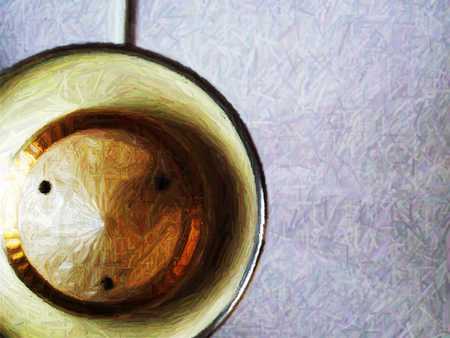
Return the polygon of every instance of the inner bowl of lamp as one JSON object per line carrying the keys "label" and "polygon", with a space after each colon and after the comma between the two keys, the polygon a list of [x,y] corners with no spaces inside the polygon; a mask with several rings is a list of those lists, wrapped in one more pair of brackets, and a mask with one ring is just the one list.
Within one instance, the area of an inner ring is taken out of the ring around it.
{"label": "inner bowl of lamp", "polygon": [[195,284],[203,284],[219,265],[221,253],[226,252],[232,231],[228,225],[235,216],[238,200],[231,173],[220,152],[205,140],[195,129],[161,120],[155,120],[136,113],[97,110],[76,112],[51,123],[34,135],[17,155],[17,165],[28,169],[23,182],[18,214],[18,231],[21,241],[20,248],[10,252],[9,258],[18,275],[30,288],[43,297],[67,309],[93,314],[124,313],[137,306],[153,307],[169,301],[175,294],[195,290]]}

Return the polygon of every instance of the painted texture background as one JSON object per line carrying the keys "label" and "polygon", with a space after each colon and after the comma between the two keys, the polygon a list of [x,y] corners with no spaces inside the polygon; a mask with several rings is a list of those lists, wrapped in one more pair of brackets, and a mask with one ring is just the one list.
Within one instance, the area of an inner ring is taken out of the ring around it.
{"label": "painted texture background", "polygon": [[[213,337],[445,337],[450,324],[447,288],[447,232],[450,221],[450,1],[446,0],[236,1],[142,1],[138,5],[137,44],[175,59],[192,68],[218,88],[238,110],[249,128],[263,161],[268,186],[270,215],[266,247],[253,283],[237,310]],[[0,66],[5,67],[22,58],[54,46],[87,41],[113,41],[109,34],[110,1],[50,1],[0,0]]]}

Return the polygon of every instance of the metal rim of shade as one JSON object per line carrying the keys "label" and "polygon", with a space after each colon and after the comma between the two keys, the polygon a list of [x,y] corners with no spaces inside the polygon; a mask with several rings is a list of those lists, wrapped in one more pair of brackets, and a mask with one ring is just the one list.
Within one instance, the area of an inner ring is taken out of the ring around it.
{"label": "metal rim of shade", "polygon": [[75,54],[79,52],[87,53],[104,52],[118,53],[138,57],[158,64],[185,77],[204,91],[225,113],[231,122],[245,148],[253,173],[257,199],[258,217],[254,235],[255,245],[248,265],[240,281],[239,288],[235,292],[231,302],[226,305],[215,319],[196,336],[199,337],[209,336],[219,328],[233,311],[241,300],[253,276],[264,247],[266,230],[268,218],[267,201],[267,192],[262,163],[257,152],[256,147],[245,124],[240,117],[238,113],[227,99],[209,82],[191,69],[174,60],[160,54],[130,45],[118,45],[106,43],[92,43],[90,44],[77,44],[59,47],[31,56],[0,72],[0,84],[5,79],[43,61],[56,57]]}

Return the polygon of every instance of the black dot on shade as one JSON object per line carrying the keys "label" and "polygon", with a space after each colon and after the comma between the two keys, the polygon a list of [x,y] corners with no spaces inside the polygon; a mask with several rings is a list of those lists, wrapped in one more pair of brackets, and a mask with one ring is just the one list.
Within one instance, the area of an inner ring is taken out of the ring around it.
{"label": "black dot on shade", "polygon": [[170,179],[163,175],[158,175],[154,177],[154,182],[156,190],[161,191],[165,190],[169,187],[171,182]]}
{"label": "black dot on shade", "polygon": [[102,284],[104,290],[110,290],[114,287],[114,283],[112,279],[112,278],[108,277],[104,277],[101,281],[101,285]]}
{"label": "black dot on shade", "polygon": [[39,192],[43,194],[48,194],[51,190],[52,187],[50,182],[46,180],[43,180],[39,185]]}

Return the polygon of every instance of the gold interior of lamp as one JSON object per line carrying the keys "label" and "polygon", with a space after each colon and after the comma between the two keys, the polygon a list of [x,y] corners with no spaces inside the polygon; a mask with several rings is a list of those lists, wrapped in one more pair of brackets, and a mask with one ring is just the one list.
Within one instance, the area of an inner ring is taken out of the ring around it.
{"label": "gold interior of lamp", "polygon": [[156,307],[161,304],[168,303],[178,294],[189,294],[213,278],[217,256],[224,252],[231,235],[226,225],[235,217],[236,195],[226,164],[218,151],[189,126],[144,117],[136,113],[103,111],[99,110],[73,113],[48,125],[35,135],[16,156],[16,166],[25,172],[18,212],[17,228],[4,233],[9,261],[16,273],[28,287],[45,299],[68,310],[91,314],[109,314],[125,312],[143,305]]}

